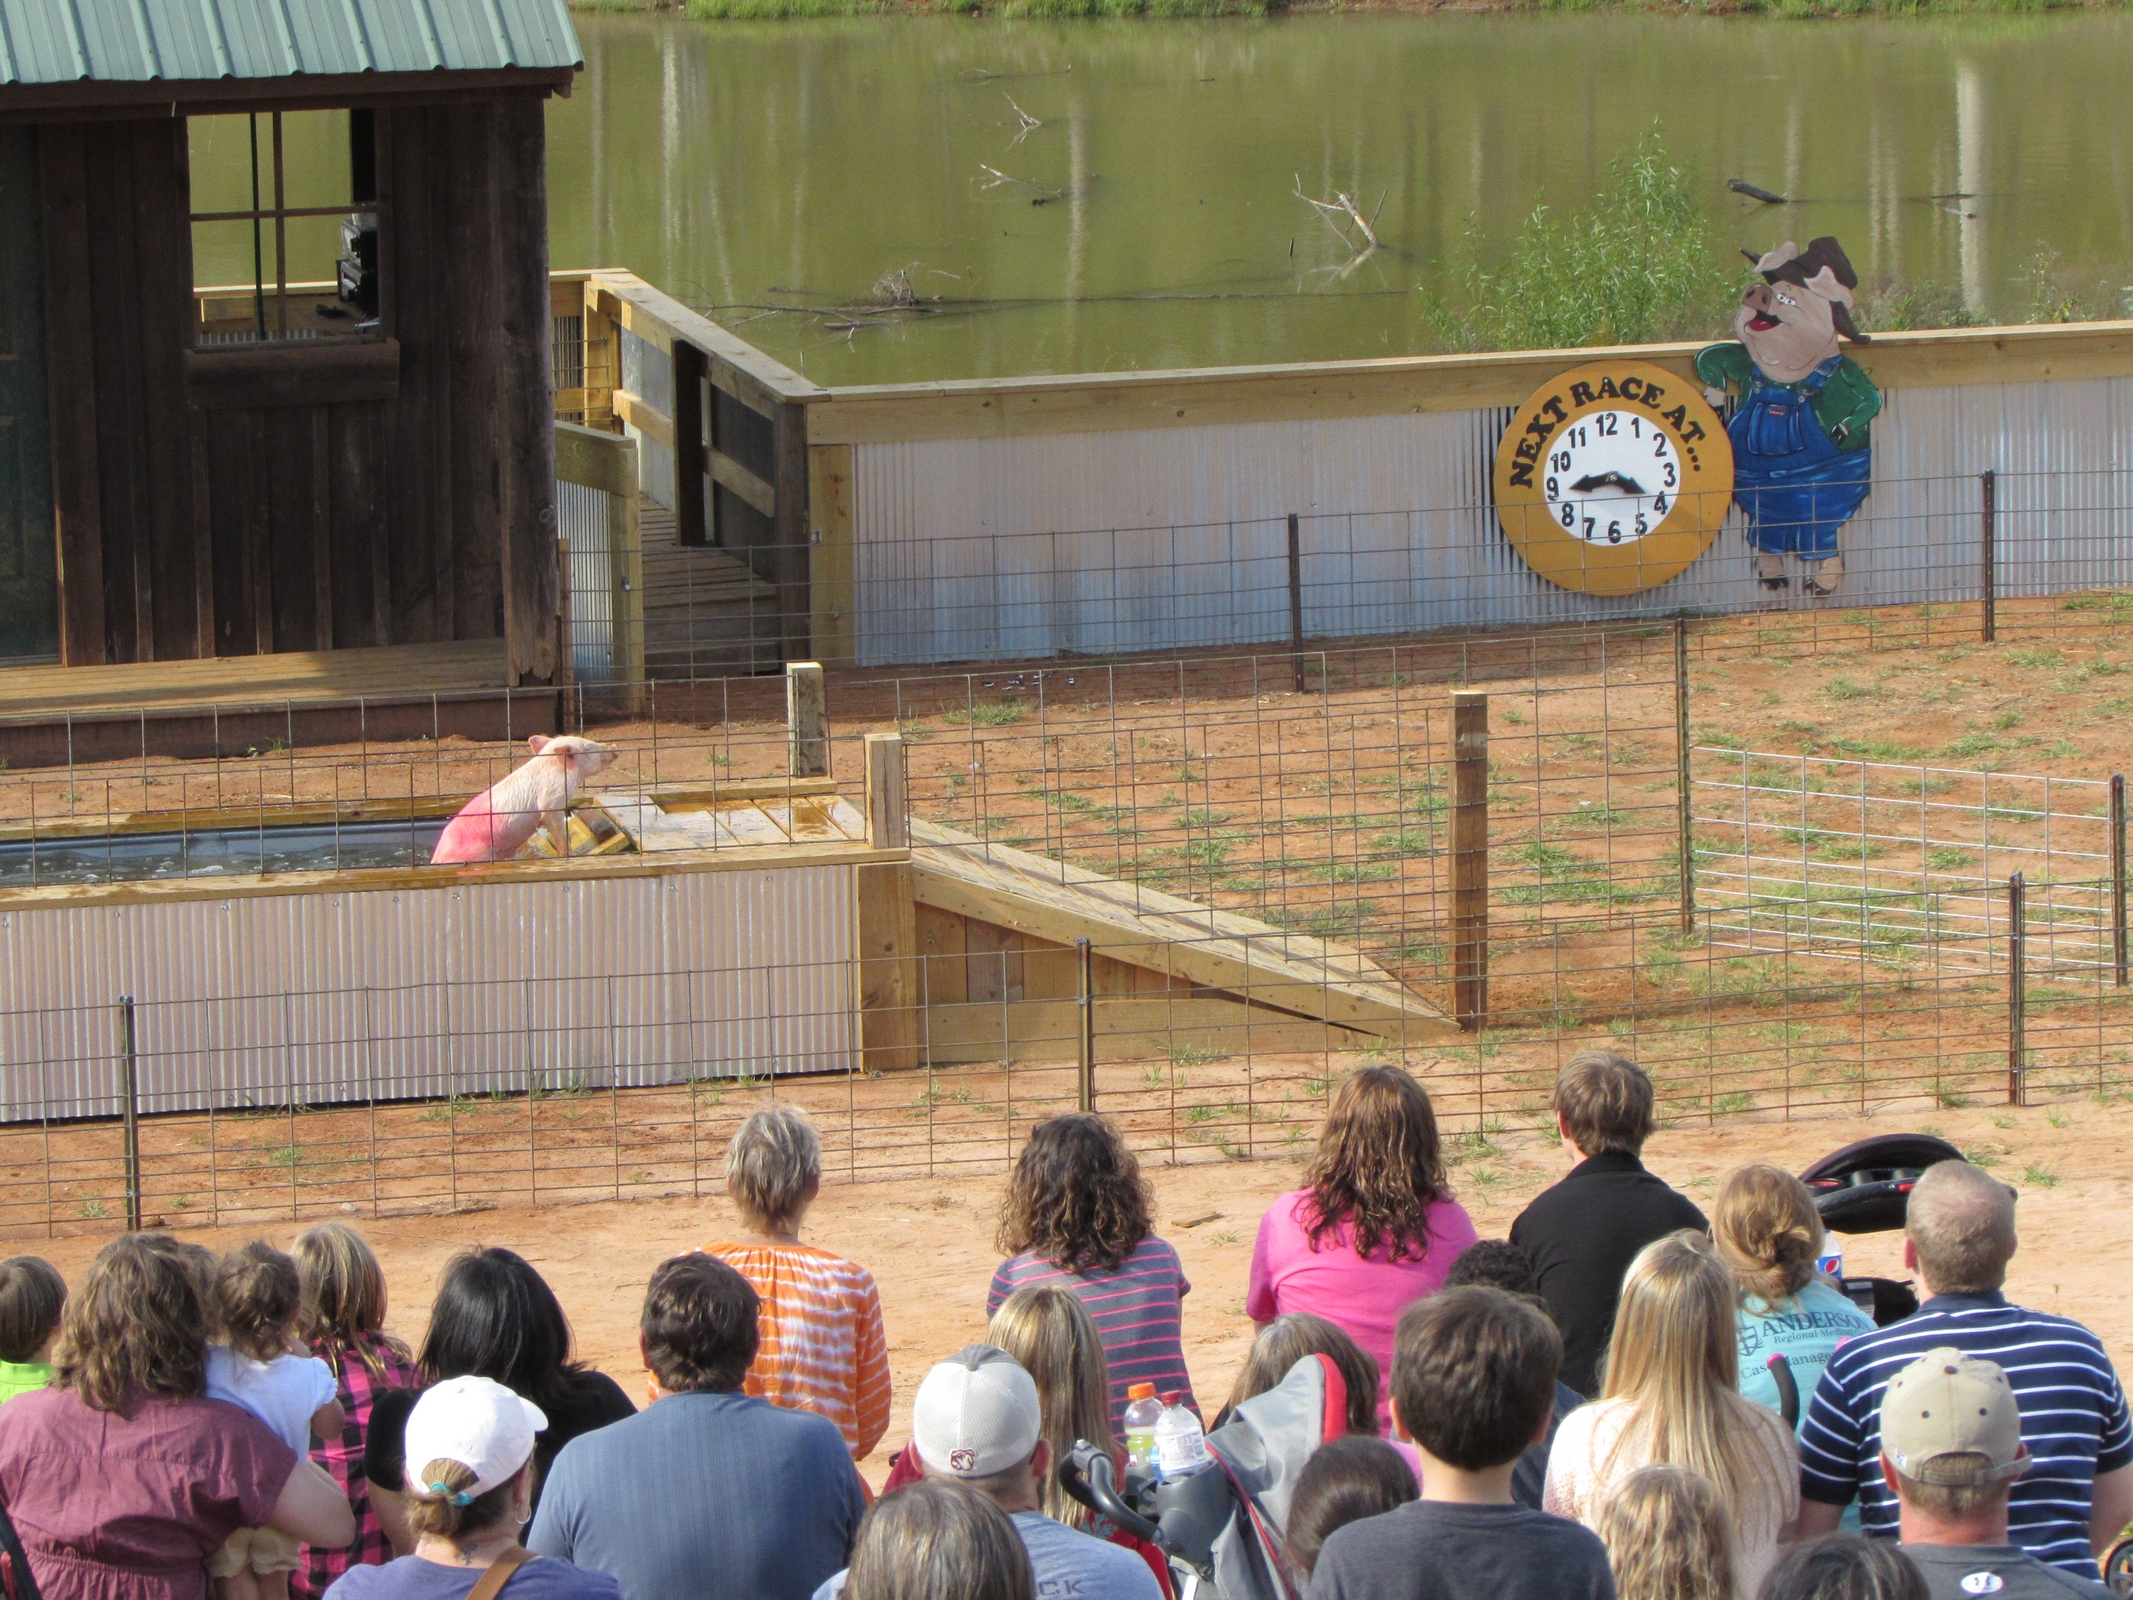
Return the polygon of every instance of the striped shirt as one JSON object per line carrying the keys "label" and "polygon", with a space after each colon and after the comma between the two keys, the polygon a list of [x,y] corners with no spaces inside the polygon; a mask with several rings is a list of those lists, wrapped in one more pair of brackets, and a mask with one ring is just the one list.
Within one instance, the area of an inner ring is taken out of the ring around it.
{"label": "striped shirt", "polygon": [[2089,1526],[2094,1477],[2133,1463],[2133,1428],[2124,1391],[2099,1338],[2076,1322],[2012,1306],[1998,1292],[1982,1295],[1940,1295],[1904,1321],[1849,1340],[1836,1349],[1812,1397],[1800,1436],[1803,1496],[1811,1501],[1840,1506],[1859,1496],[1863,1532],[1892,1539],[1898,1536],[1898,1504],[1881,1477],[1880,1411],[1887,1384],[1894,1375],[1932,1349],[1948,1346],[2001,1366],[2021,1407],[2022,1433],[2034,1464],[2014,1482],[2009,1509],[2010,1541],[2043,1561],[2094,1578]]}
{"label": "striped shirt", "polygon": [[870,1454],[886,1430],[891,1407],[891,1378],[877,1283],[866,1269],[824,1250],[803,1245],[777,1246],[720,1241],[705,1245],[703,1250],[733,1266],[756,1290],[760,1298],[758,1353],[744,1381],[745,1392],[781,1407],[814,1411],[837,1425],[856,1461]]}
{"label": "striped shirt", "polygon": [[1090,1313],[1105,1351],[1114,1430],[1121,1428],[1130,1385],[1151,1382],[1159,1394],[1182,1392],[1186,1406],[1198,1410],[1182,1351],[1180,1299],[1191,1290],[1174,1247],[1156,1237],[1145,1238],[1117,1270],[1094,1268],[1074,1273],[1027,1250],[1003,1263],[994,1274],[985,1307],[989,1318],[1014,1291],[1031,1283],[1057,1283],[1072,1291]]}
{"label": "striped shirt", "polygon": [[358,1332],[345,1350],[330,1352],[324,1357],[337,1374],[339,1402],[344,1409],[344,1427],[339,1438],[316,1442],[310,1456],[325,1469],[348,1498],[356,1518],[357,1536],[353,1544],[343,1548],[303,1547],[304,1566],[289,1575],[289,1591],[300,1600],[315,1600],[353,1566],[387,1564],[394,1556],[370,1494],[364,1471],[366,1447],[374,1409],[382,1394],[418,1389],[420,1381],[412,1359],[381,1336]]}

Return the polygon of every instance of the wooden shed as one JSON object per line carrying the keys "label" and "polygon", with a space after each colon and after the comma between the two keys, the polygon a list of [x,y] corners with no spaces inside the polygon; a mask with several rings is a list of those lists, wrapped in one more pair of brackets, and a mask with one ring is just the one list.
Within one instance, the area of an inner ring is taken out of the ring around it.
{"label": "wooden shed", "polygon": [[543,101],[568,90],[582,55],[562,0],[0,0],[0,665],[42,661],[68,669],[385,647],[483,661],[504,686],[558,680],[558,593]]}

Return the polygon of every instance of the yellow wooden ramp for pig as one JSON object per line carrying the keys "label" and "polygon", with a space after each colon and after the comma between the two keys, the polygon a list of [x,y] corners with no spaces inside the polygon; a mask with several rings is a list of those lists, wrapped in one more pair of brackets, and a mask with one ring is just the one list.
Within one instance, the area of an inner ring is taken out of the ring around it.
{"label": "yellow wooden ramp for pig", "polygon": [[1373,1036],[1415,1043],[1458,1036],[1458,1024],[1437,1006],[1409,990],[1363,953],[1052,859],[986,841],[949,827],[913,818],[909,823],[917,902],[1061,945],[1086,936],[1097,954],[1201,988],[1219,990],[1248,1003]]}

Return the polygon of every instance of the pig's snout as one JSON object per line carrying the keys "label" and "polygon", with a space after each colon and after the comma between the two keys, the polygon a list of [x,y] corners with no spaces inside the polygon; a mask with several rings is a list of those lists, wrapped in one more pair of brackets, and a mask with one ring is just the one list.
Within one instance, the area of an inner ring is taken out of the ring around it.
{"label": "pig's snout", "polygon": [[1747,326],[1756,331],[1768,331],[1780,326],[1780,320],[1775,314],[1776,299],[1771,287],[1764,282],[1750,286],[1743,294],[1741,301],[1743,307],[1752,314]]}

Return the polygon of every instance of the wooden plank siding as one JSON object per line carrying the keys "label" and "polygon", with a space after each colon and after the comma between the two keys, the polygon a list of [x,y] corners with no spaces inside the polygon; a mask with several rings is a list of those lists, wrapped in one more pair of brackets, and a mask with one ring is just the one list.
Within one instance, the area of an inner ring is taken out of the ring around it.
{"label": "wooden plank siding", "polygon": [[334,351],[250,349],[218,369],[211,409],[186,379],[195,326],[185,122],[182,116],[52,124],[40,141],[64,664],[132,663],[378,646],[503,640],[511,685],[553,683],[559,664],[542,100],[525,94],[394,105],[376,112],[385,330],[398,347],[360,347],[389,365],[351,391],[372,398],[319,400],[321,385],[253,383],[246,373],[286,352],[317,359]]}

